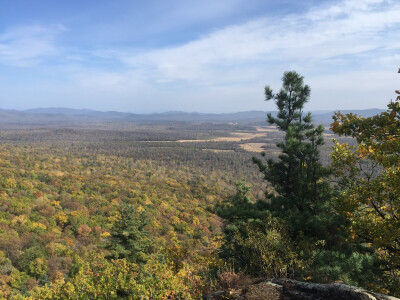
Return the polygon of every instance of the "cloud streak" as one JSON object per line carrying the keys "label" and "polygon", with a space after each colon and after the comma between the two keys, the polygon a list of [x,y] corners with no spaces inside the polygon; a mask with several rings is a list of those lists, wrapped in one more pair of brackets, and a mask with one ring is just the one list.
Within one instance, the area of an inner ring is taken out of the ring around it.
{"label": "cloud streak", "polygon": [[22,67],[26,67],[34,65],[49,57],[59,54],[55,41],[56,36],[67,29],[59,24],[50,28],[38,25],[34,25],[32,26],[17,27],[11,29],[0,35],[0,63],[7,65]]}

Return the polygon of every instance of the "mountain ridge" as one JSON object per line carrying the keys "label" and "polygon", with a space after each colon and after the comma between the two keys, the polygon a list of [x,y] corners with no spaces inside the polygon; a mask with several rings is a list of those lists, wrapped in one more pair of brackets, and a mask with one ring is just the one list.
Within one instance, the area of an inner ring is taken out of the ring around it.
{"label": "mountain ridge", "polygon": [[[253,123],[266,122],[268,112],[276,116],[277,111],[256,111],[258,110],[227,113],[210,113],[171,111],[159,113],[146,114],[112,111],[100,111],[88,109],[81,109],[49,107],[50,108],[36,108],[24,110],[6,109],[0,109],[0,124],[39,124],[65,122],[161,122],[225,122]],[[334,111],[321,110],[312,112],[314,123],[326,125],[331,124]],[[384,111],[383,109],[371,108],[373,109],[355,110],[341,110],[342,113],[351,113],[368,117],[378,114]]]}

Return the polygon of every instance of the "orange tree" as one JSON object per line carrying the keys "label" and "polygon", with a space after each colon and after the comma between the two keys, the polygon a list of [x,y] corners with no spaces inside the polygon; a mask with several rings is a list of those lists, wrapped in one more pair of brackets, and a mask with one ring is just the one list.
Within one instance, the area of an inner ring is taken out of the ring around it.
{"label": "orange tree", "polygon": [[[332,165],[342,190],[337,203],[337,210],[351,221],[350,230],[350,237],[354,240],[373,249],[382,262],[381,270],[390,275],[392,286],[399,286],[400,264],[400,120],[400,96],[396,100],[389,103],[387,111],[375,116],[367,118],[353,114],[344,115],[339,112],[335,114],[331,129],[337,134],[353,137],[357,143],[353,145],[335,142],[334,150],[331,154]],[[390,289],[396,293],[400,292]],[[400,91],[395,92],[400,95]]]}

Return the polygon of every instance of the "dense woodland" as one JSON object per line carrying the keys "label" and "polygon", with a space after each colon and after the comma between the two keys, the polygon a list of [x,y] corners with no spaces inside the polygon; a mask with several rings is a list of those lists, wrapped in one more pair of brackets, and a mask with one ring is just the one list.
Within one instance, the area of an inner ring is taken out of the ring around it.
{"label": "dense woodland", "polygon": [[[303,106],[309,99],[310,89],[297,72],[286,72],[283,77],[283,89],[276,94],[267,86],[265,90],[266,99],[276,101],[278,114],[268,116],[266,136],[255,135],[259,130],[255,124],[172,122],[141,123],[119,122],[30,125],[4,125],[0,132],[0,299],[198,299],[203,294],[223,288],[235,288],[256,278],[285,277],[317,282],[342,282],[393,295],[400,295],[400,202],[400,183],[399,142],[400,102],[389,102],[388,111],[369,118],[339,113],[334,116],[331,131],[313,124],[312,115],[303,113]],[[262,153],[245,151],[241,145],[250,143],[263,143]],[[237,133],[251,133],[250,138],[228,140]]]}
{"label": "dense woodland", "polygon": [[[220,244],[221,220],[212,212],[214,204],[225,198],[232,192],[233,183],[243,177],[255,182],[259,181],[259,175],[250,163],[251,154],[243,152],[216,152],[201,150],[206,148],[234,150],[236,146],[217,142],[181,144],[173,143],[167,147],[161,142],[151,140],[169,140],[197,138],[209,134],[209,130],[198,133],[190,128],[183,132],[166,127],[145,129],[127,130],[123,125],[118,129],[98,129],[94,128],[62,129],[56,128],[14,129],[2,132],[1,159],[1,222],[0,245],[2,258],[1,267],[2,296],[28,295],[37,290],[36,298],[62,296],[65,288],[76,290],[76,296],[85,291],[89,300],[100,295],[111,295],[125,284],[124,289],[132,289],[132,293],[155,297],[179,294],[183,296],[200,294],[205,286],[213,283],[203,281],[202,276],[210,271],[209,265],[222,265],[213,254]],[[115,244],[113,233],[119,225],[122,230],[132,230],[132,240],[141,245],[145,239],[148,246],[140,251],[141,259],[139,263],[126,257],[122,263],[118,253],[112,260],[110,246]],[[101,264],[106,269],[98,271],[99,280],[109,280],[108,292],[103,283],[88,283],[87,287],[76,288],[75,284],[92,271],[93,264]],[[128,218],[143,218],[143,225],[126,225],[117,223]],[[121,263],[130,264],[126,267],[136,272],[119,269]],[[126,277],[126,282],[115,277],[115,272]],[[138,288],[133,290],[132,281],[137,281]],[[135,231],[140,231],[141,239],[137,240]],[[127,217],[125,208],[132,211]],[[216,128],[213,134],[222,134]]]}

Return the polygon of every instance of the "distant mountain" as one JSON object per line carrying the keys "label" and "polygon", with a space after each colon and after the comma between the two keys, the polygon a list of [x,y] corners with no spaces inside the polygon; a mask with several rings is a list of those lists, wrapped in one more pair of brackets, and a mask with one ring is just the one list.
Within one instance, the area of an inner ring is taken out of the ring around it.
{"label": "distant mountain", "polygon": [[25,124],[40,124],[66,122],[101,122],[105,121],[112,122],[172,122],[170,121],[180,122],[265,122],[267,112],[258,111],[218,114],[214,114],[191,112],[169,111],[171,112],[148,114],[138,114],[110,111],[105,112],[85,109],[55,108],[36,108],[22,111],[14,110],[4,110],[0,109],[0,123]]}
{"label": "distant mountain", "polygon": [[122,118],[130,116],[135,114],[121,112],[111,111],[104,112],[100,111],[85,109],[60,108],[36,108],[34,109],[24,110],[23,112],[35,114],[57,115],[74,116],[87,116],[94,117],[117,118]]}
{"label": "distant mountain", "polygon": [[221,114],[211,113],[183,112],[177,111],[169,112],[145,115],[135,115],[133,118],[137,120],[146,120],[153,121],[151,120],[162,121],[175,121],[198,122],[238,122],[265,121],[267,112],[259,111],[254,111],[231,113],[223,113]]}
{"label": "distant mountain", "polygon": [[[228,122],[265,124],[268,112],[264,111],[251,111],[231,113],[224,113],[220,114],[188,112],[172,111],[163,113],[147,114],[139,114],[111,111],[104,112],[86,109],[56,108],[37,108],[22,111],[16,110],[5,110],[0,109],[0,124],[27,125],[66,124],[77,123],[110,122],[184,122],[219,122],[224,123]],[[314,123],[326,125],[331,124],[333,112],[323,111],[315,111],[313,114]],[[369,109],[365,110],[343,110],[342,113],[353,113],[367,117],[378,114],[385,110],[377,109]],[[274,111],[271,114],[276,115]]]}
{"label": "distant mountain", "polygon": [[[312,113],[314,122],[315,124],[319,124],[328,125],[333,122],[332,115],[333,117],[334,111],[330,111],[332,112],[328,112],[320,113],[314,112]],[[351,113],[359,115],[365,117],[370,117],[379,114],[386,110],[374,108],[373,109],[357,110],[341,110],[342,113],[345,114]]]}
{"label": "distant mountain", "polygon": [[93,113],[95,113],[98,111],[86,109],[81,109],[61,108],[36,108],[32,109],[25,110],[23,111],[27,113],[40,114],[51,114],[70,115],[85,115]]}

